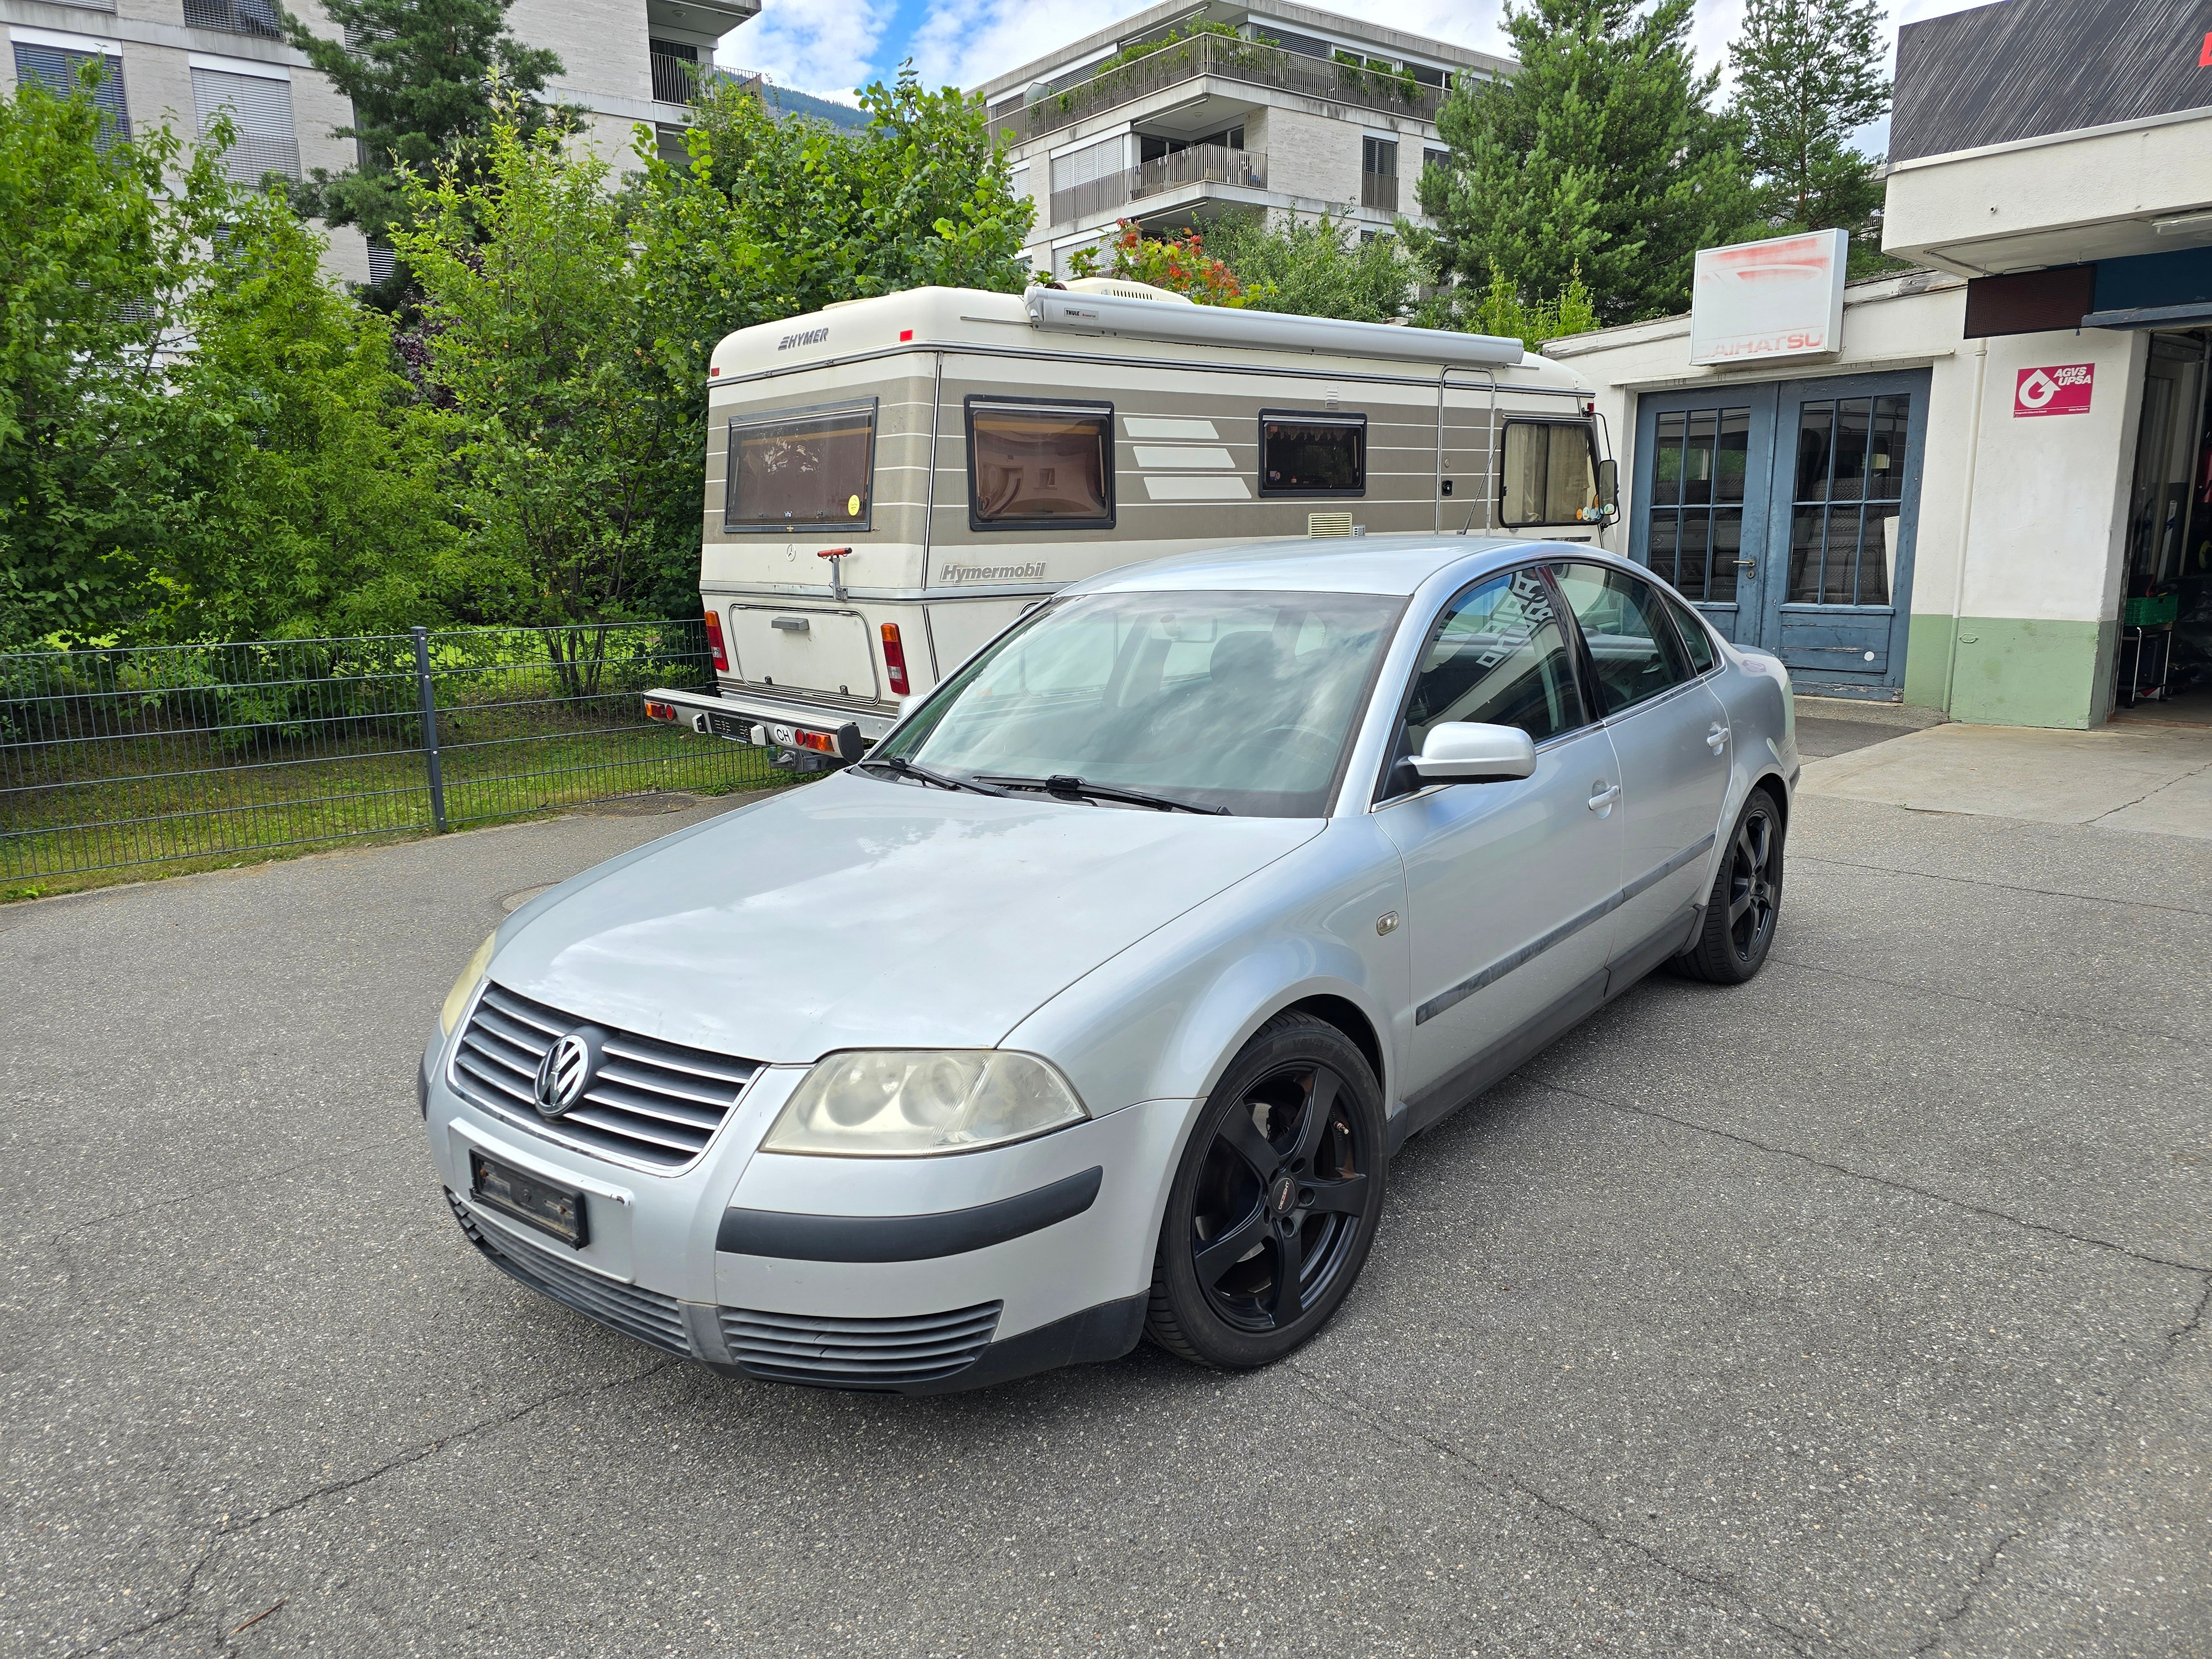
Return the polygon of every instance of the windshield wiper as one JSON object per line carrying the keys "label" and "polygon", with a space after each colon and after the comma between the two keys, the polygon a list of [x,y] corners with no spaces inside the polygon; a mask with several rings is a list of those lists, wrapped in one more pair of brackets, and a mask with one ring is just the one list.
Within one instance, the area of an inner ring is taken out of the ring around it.
{"label": "windshield wiper", "polygon": [[882,769],[896,776],[949,790],[970,792],[1002,798],[1012,795],[1012,791],[969,780],[965,780],[916,765],[899,757],[866,758],[854,763],[854,769]]}
{"label": "windshield wiper", "polygon": [[1043,778],[1000,775],[978,775],[978,778],[1018,789],[1034,789],[1066,799],[1105,800],[1150,807],[1156,810],[1181,811],[1206,815],[1231,816],[1229,808],[1203,806],[1153,793],[1089,782],[1077,776],[1056,775]]}

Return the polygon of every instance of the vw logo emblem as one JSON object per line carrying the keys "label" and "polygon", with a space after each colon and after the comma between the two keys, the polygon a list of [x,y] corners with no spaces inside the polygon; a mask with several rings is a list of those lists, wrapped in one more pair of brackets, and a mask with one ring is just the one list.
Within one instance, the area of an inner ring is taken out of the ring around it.
{"label": "vw logo emblem", "polygon": [[597,1069],[599,1033],[589,1026],[572,1030],[556,1040],[542,1060],[535,1079],[534,1093],[538,1111],[547,1119],[559,1118],[580,1103]]}

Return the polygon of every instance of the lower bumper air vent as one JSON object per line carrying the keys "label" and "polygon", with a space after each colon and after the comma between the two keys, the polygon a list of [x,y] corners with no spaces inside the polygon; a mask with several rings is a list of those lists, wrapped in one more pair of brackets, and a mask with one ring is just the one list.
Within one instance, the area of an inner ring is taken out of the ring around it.
{"label": "lower bumper air vent", "polygon": [[750,1375],[786,1382],[850,1389],[889,1388],[948,1377],[972,1364],[992,1341],[1004,1304],[995,1301],[947,1312],[892,1318],[817,1317],[725,1308],[719,1314],[732,1361]]}
{"label": "lower bumper air vent", "polygon": [[617,1280],[581,1267],[551,1251],[524,1243],[506,1231],[480,1223],[460,1200],[449,1191],[447,1200],[464,1233],[494,1264],[532,1289],[623,1334],[667,1352],[688,1358],[695,1355],[678,1299]]}

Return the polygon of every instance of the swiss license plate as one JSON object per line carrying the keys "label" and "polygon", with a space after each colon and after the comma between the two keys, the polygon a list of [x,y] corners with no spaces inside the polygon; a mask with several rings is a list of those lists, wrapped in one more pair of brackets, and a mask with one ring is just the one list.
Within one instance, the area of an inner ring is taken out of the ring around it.
{"label": "swiss license plate", "polygon": [[587,1214],[582,1193],[553,1184],[471,1150],[470,1158],[472,1200],[580,1249],[588,1240]]}

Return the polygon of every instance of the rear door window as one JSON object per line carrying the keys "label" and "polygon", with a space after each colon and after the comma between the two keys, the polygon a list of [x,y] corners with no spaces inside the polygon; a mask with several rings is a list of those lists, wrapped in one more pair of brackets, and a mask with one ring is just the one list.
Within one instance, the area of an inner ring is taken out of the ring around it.
{"label": "rear door window", "polygon": [[1112,526],[1115,521],[1111,404],[969,398],[966,403],[969,464],[970,526],[977,530],[1059,529]]}
{"label": "rear door window", "polygon": [[1607,714],[1617,714],[1694,678],[1658,591],[1647,582],[1608,566],[1564,562],[1552,567],[1554,578],[1577,622],[1594,663]]}
{"label": "rear door window", "polygon": [[864,404],[839,408],[792,410],[730,420],[724,528],[733,531],[867,530],[872,528],[873,452],[877,406],[873,398]]}
{"label": "rear door window", "polygon": [[1668,603],[1689,657],[1693,672],[1701,675],[1713,668],[1717,659],[1711,636],[1700,619],[1692,609],[1669,597]]}

